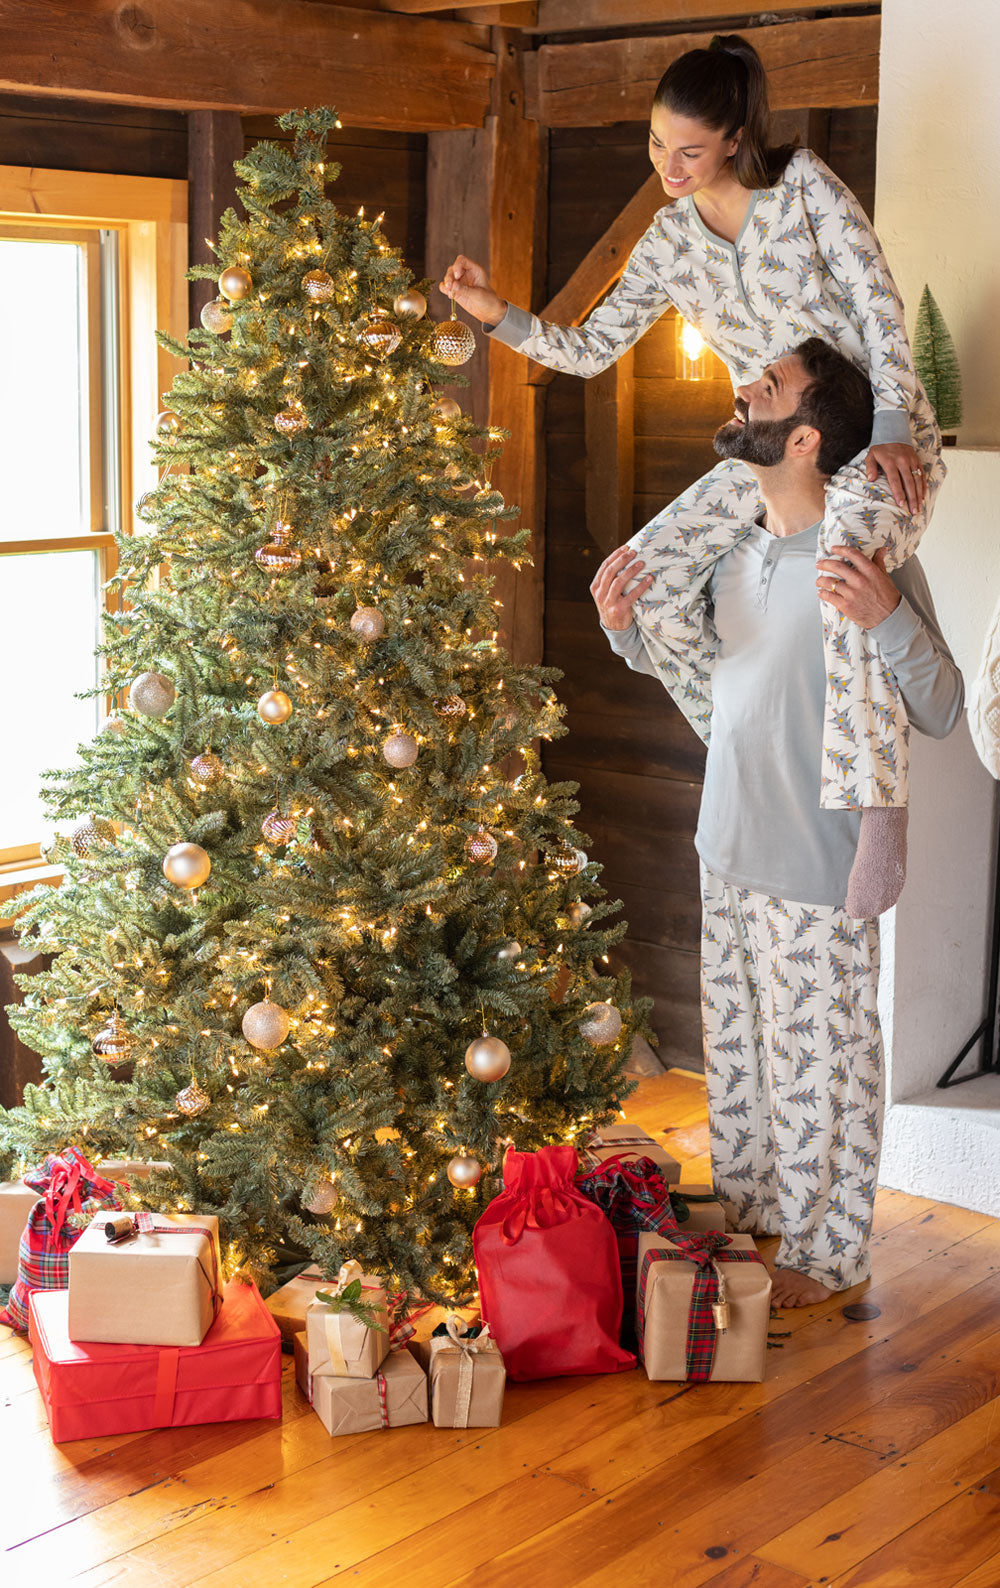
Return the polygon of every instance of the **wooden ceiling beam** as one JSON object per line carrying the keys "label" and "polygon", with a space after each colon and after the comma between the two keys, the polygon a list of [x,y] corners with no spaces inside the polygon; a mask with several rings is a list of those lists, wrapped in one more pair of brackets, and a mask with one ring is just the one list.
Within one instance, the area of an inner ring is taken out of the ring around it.
{"label": "wooden ceiling beam", "polygon": [[114,0],[34,0],[0,6],[0,92],[50,95],[188,110],[230,110],[248,114],[273,114],[301,105],[334,104],[346,125],[413,131],[481,126],[490,105],[495,58],[486,26],[294,0],[228,0],[224,7],[198,0],[142,0],[141,6]]}
{"label": "wooden ceiling beam", "polygon": [[[382,10],[404,14],[424,14],[433,12],[448,11],[455,8],[445,0],[381,0]],[[483,9],[508,8],[523,6],[525,0],[483,0]]]}
{"label": "wooden ceiling beam", "polygon": [[[543,44],[531,58],[533,66],[528,111],[544,125],[596,127],[626,121],[646,121],[657,83],[670,62],[689,49],[707,48],[713,34],[705,33],[619,38],[589,43]],[[768,73],[772,108],[832,108],[878,104],[880,16],[871,15],[795,21],[753,29],[753,41]]]}
{"label": "wooden ceiling beam", "polygon": [[[535,31],[542,33],[585,31],[632,26],[707,22],[716,17],[725,18],[728,22],[740,14],[739,0],[539,0],[539,15]],[[767,3],[747,11],[747,15],[800,13],[808,7],[800,0],[767,0]],[[849,11],[871,6],[872,0],[825,0],[822,9],[827,12],[835,10]],[[745,31],[745,26],[733,23],[734,30]]]}

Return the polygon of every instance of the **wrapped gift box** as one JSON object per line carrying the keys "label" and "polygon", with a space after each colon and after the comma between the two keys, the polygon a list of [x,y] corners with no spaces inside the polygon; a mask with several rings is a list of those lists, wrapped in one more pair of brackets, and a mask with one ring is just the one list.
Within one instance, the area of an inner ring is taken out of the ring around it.
{"label": "wrapped gift box", "polygon": [[265,1303],[277,1323],[284,1342],[290,1346],[296,1334],[305,1330],[307,1309],[314,1300],[317,1289],[332,1288],[330,1281],[324,1278],[318,1265],[312,1265],[267,1297]]}
{"label": "wrapped gift box", "polygon": [[[310,1373],[315,1378],[329,1376],[371,1379],[389,1352],[388,1317],[385,1289],[375,1277],[359,1273],[361,1281],[361,1299],[373,1309],[379,1329],[373,1329],[346,1310],[336,1311],[323,1302],[313,1299],[306,1308],[306,1337]],[[332,1283],[324,1287],[333,1293],[337,1287]]]}
{"label": "wrapped gift box", "polygon": [[317,1376],[309,1372],[309,1351],[303,1335],[298,1332],[293,1339],[297,1382],[332,1437],[426,1422],[428,1417],[427,1377],[414,1356],[405,1348],[392,1352],[371,1378],[352,1378],[329,1375]]}
{"label": "wrapped gift box", "polygon": [[147,1178],[152,1174],[168,1175],[174,1172],[172,1163],[166,1161],[144,1160],[106,1160],[96,1166],[105,1178],[117,1182],[123,1181],[127,1183]]}
{"label": "wrapped gift box", "polygon": [[20,1240],[30,1213],[40,1194],[20,1181],[0,1182],[0,1285],[14,1285],[18,1276],[19,1252]]}
{"label": "wrapped gift box", "polygon": [[[660,1260],[646,1260],[647,1252],[664,1250],[665,1242],[656,1235],[644,1234],[639,1237],[638,1262],[637,1318],[641,1357],[651,1380],[682,1381],[694,1377],[723,1381],[761,1381],[764,1376],[772,1279],[757,1255],[752,1236],[735,1233],[714,1257],[723,1275],[730,1320],[725,1331],[715,1330],[711,1305],[702,1311],[700,1334],[704,1341],[714,1336],[714,1357],[709,1368],[704,1360],[698,1372],[692,1372],[689,1355],[689,1330],[697,1265],[678,1248]],[[726,1259],[727,1250],[739,1255]]]}
{"label": "wrapped gift box", "polygon": [[[670,1185],[672,1203],[676,1197],[682,1199],[688,1210],[688,1217],[683,1220],[677,1219],[683,1233],[727,1229],[725,1214],[721,1204],[714,1197],[713,1187],[705,1185]],[[710,1200],[688,1201],[691,1197],[707,1198]]]}
{"label": "wrapped gift box", "polygon": [[436,1427],[497,1427],[501,1422],[506,1373],[502,1357],[487,1331],[462,1345],[457,1338],[459,1332],[464,1333],[464,1320],[458,1319],[462,1330],[433,1336],[428,1343],[429,1363],[428,1380],[432,1419]]}
{"label": "wrapped gift box", "polygon": [[581,1171],[590,1170],[610,1158],[619,1156],[626,1160],[644,1157],[652,1159],[660,1169],[663,1178],[668,1185],[680,1179],[681,1165],[642,1128],[626,1123],[601,1126],[579,1150]]}
{"label": "wrapped gift box", "polygon": [[234,1280],[224,1288],[222,1308],[201,1346],[185,1348],[73,1342],[68,1335],[68,1292],[37,1292],[31,1298],[29,1331],[35,1376],[46,1407],[53,1441],[58,1442],[134,1431],[205,1423],[281,1417],[281,1337],[255,1286]]}
{"label": "wrapped gift box", "polygon": [[219,1307],[221,1269],[217,1218],[211,1214],[149,1214],[153,1227],[115,1245],[108,1242],[104,1227],[114,1216],[98,1216],[75,1244],[69,1256],[69,1336],[75,1341],[190,1347],[201,1344]]}

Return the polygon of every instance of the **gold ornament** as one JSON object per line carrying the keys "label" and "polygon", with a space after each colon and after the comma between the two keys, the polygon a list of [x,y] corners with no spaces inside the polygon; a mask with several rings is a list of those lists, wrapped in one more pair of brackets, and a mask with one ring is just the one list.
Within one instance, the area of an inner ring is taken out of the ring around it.
{"label": "gold ornament", "polygon": [[109,717],[101,727],[100,731],[101,735],[108,734],[118,737],[125,732],[125,721],[123,717],[117,715]]}
{"label": "gold ornament", "polygon": [[546,862],[549,867],[560,875],[570,877],[578,875],[584,868],[588,862],[585,852],[563,841],[556,849],[547,855]]}
{"label": "gold ornament", "polygon": [[434,411],[443,422],[452,422],[462,417],[462,410],[458,402],[448,397],[441,397],[433,405]]}
{"label": "gold ornament", "polygon": [[92,1052],[112,1066],[126,1062],[130,1054],[132,1046],[132,1038],[122,1022],[117,1010],[114,1008],[105,1026],[92,1041]]}
{"label": "gold ornament", "polygon": [[375,606],[358,606],[350,620],[350,629],[365,643],[373,643],[383,636],[386,626],[384,614]]}
{"label": "gold ornament", "polygon": [[72,831],[71,844],[74,851],[80,858],[86,858],[101,848],[115,837],[115,830],[111,821],[99,816],[89,815]]}
{"label": "gold ornament", "polygon": [[243,267],[236,265],[230,265],[223,270],[218,278],[218,287],[220,292],[232,302],[239,301],[247,297],[252,288],[252,279],[249,272]]}
{"label": "gold ornament", "polygon": [[312,301],[318,303],[325,303],[333,297],[335,292],[335,282],[326,270],[319,269],[310,272],[302,278],[301,285],[308,298]]}
{"label": "gold ornament", "polygon": [[481,826],[476,833],[468,836],[464,846],[466,855],[471,862],[478,864],[490,864],[497,858],[498,846],[496,839]]}
{"label": "gold ornament", "polygon": [[150,671],[138,675],[131,685],[129,695],[129,704],[143,715],[161,719],[171,707],[176,697],[176,690],[173,682],[168,676],[158,672]]}
{"label": "gold ornament", "polygon": [[181,841],[171,847],[164,858],[162,865],[163,872],[168,881],[181,888],[191,890],[202,886],[211,872],[211,857],[200,845]]}
{"label": "gold ornament", "polygon": [[289,543],[291,532],[291,525],[278,518],[274,526],[271,541],[257,549],[254,559],[263,570],[271,572],[283,572],[292,571],[300,567],[302,560],[301,552]]}
{"label": "gold ornament", "polygon": [[579,1030],[586,1040],[596,1047],[602,1047],[614,1042],[622,1031],[622,1018],[620,1012],[610,1003],[599,1001],[588,1004],[584,1011],[584,1018],[579,1024]]}
{"label": "gold ornament", "polygon": [[308,419],[299,401],[292,401],[287,407],[276,414],[273,421],[275,428],[284,435],[294,435],[308,428]]}
{"label": "gold ornament", "polygon": [[223,334],[231,329],[233,322],[233,316],[228,303],[225,299],[220,297],[205,304],[201,311],[200,317],[202,326],[207,330],[215,334]]}
{"label": "gold ornament", "polygon": [[583,926],[592,913],[592,907],[584,901],[575,901],[568,907],[567,914],[570,924],[576,927]]}
{"label": "gold ornament", "polygon": [[415,738],[401,728],[396,727],[383,746],[383,757],[389,765],[399,769],[411,767],[417,759],[419,746]]}
{"label": "gold ornament", "polygon": [[264,692],[257,704],[257,712],[263,721],[270,724],[282,724],[288,720],[293,712],[293,704],[289,696],[283,691],[275,689]]}
{"label": "gold ornament", "polygon": [[266,999],[249,1007],[243,1017],[241,1027],[244,1037],[254,1048],[264,1051],[272,1051],[283,1043],[290,1029],[290,1018],[282,1007]]}
{"label": "gold ornament", "polygon": [[333,1211],[339,1200],[339,1193],[335,1182],[331,1179],[320,1183],[308,1201],[304,1203],[306,1210],[318,1216],[323,1216]]}
{"label": "gold ornament", "polygon": [[447,1176],[452,1186],[458,1189],[473,1189],[482,1176],[482,1167],[478,1160],[463,1152],[450,1159],[447,1166]]}
{"label": "gold ornament", "polygon": [[280,844],[286,842],[295,833],[297,824],[296,818],[283,813],[276,807],[268,813],[263,820],[261,826],[262,835],[271,842]]}
{"label": "gold ornament", "polygon": [[470,1076],[486,1085],[506,1076],[511,1064],[511,1054],[507,1045],[497,1037],[490,1035],[484,1026],[482,1035],[468,1045],[465,1055],[465,1066]]}
{"label": "gold ornament", "polygon": [[431,340],[432,355],[438,362],[451,367],[456,367],[465,364],[476,350],[475,336],[470,326],[457,318],[455,300],[451,299],[451,315],[449,320],[436,324]]}
{"label": "gold ornament", "polygon": [[394,298],[393,309],[397,315],[418,319],[423,317],[427,309],[427,301],[424,295],[415,288],[410,288]]}
{"label": "gold ornament", "polygon": [[141,494],[134,504],[134,511],[137,517],[148,522],[148,515],[156,508],[156,499],[153,491],[148,491]]}
{"label": "gold ornament", "polygon": [[189,1117],[193,1117],[201,1113],[210,1106],[211,1098],[193,1075],[190,1084],[176,1095],[175,1103],[180,1112]]}
{"label": "gold ornament", "polygon": [[179,433],[182,427],[182,421],[179,415],[173,410],[167,409],[157,415],[154,426],[156,434],[162,438],[170,438]]}
{"label": "gold ornament", "polygon": [[443,698],[433,700],[432,705],[436,714],[446,720],[460,718],[465,715],[468,708],[463,698],[455,693]]}
{"label": "gold ornament", "polygon": [[203,752],[194,758],[190,764],[190,772],[197,782],[205,787],[211,787],[219,783],[225,777],[225,767],[220,758],[210,752]]}
{"label": "gold ornament", "polygon": [[495,957],[502,962],[512,962],[518,960],[523,954],[522,946],[517,939],[509,939],[500,946]]}
{"label": "gold ornament", "polygon": [[367,322],[358,335],[358,340],[364,348],[374,356],[380,359],[387,357],[398,348],[402,340],[401,331],[385,310],[376,310],[373,318]]}

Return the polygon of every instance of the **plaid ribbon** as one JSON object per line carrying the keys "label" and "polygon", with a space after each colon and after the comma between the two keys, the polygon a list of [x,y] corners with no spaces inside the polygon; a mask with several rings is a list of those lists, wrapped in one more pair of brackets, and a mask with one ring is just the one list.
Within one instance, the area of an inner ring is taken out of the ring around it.
{"label": "plaid ribbon", "polygon": [[649,1158],[627,1159],[616,1155],[576,1178],[576,1183],[581,1192],[604,1212],[615,1230],[620,1259],[624,1296],[634,1295],[636,1286],[638,1237],[640,1231],[657,1234],[683,1248],[694,1237],[683,1233],[659,1166]]}
{"label": "plaid ribbon", "polygon": [[18,1277],[0,1321],[21,1332],[27,1332],[29,1296],[35,1290],[67,1289],[69,1253],[85,1227],[87,1214],[94,1215],[103,1208],[120,1209],[114,1184],[98,1174],[79,1148],[70,1145],[59,1155],[48,1155],[41,1166],[25,1173],[23,1182],[39,1193],[39,1199],[30,1213],[20,1239]]}
{"label": "plaid ribbon", "polygon": [[731,1248],[729,1236],[713,1230],[690,1237],[684,1250],[677,1247],[649,1248],[645,1251],[638,1289],[637,1332],[640,1354],[644,1358],[643,1346],[645,1332],[647,1291],[650,1269],[659,1261],[690,1261],[696,1264],[688,1321],[686,1344],[686,1376],[689,1381],[704,1382],[711,1378],[718,1335],[712,1306],[719,1300],[720,1289],[719,1262],[761,1262],[758,1252]]}

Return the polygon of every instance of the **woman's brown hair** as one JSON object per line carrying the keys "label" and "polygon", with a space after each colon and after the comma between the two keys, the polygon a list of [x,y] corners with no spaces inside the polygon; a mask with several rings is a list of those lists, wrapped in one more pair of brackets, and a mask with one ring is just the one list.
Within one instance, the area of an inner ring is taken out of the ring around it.
{"label": "woman's brown hair", "polygon": [[761,59],[752,45],[739,35],[714,36],[708,49],[691,50],[674,61],[660,80],[653,103],[731,137],[742,134],[732,161],[732,174],[742,186],[752,189],[774,186],[781,178],[796,144],[773,146],[769,143],[770,119],[767,78]]}

